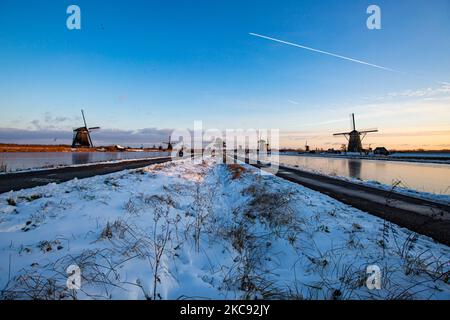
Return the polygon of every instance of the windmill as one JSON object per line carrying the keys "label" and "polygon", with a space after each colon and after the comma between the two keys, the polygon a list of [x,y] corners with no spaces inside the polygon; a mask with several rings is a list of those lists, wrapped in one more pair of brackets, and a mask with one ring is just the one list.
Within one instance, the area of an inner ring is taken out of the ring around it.
{"label": "windmill", "polygon": [[259,155],[259,152],[267,152],[269,146],[268,142],[265,141],[267,140],[262,139],[262,136],[259,130],[257,132],[257,139],[258,137],[257,146],[257,152]]}
{"label": "windmill", "polygon": [[167,142],[163,142],[163,144],[167,144],[168,146],[167,145],[167,150],[171,151],[172,149],[173,151],[173,147],[171,141],[171,136],[169,136],[169,141]]}
{"label": "windmill", "polygon": [[350,152],[354,152],[361,153],[363,150],[362,145],[362,141],[368,133],[377,132],[379,131],[376,129],[371,129],[359,131],[356,130],[354,113],[351,114],[352,126],[352,130],[351,132],[339,133],[334,134],[334,136],[338,136],[343,135],[348,141],[348,146],[347,151]]}
{"label": "windmill", "polygon": [[84,127],[81,127],[73,130],[73,138],[72,147],[93,147],[92,139],[91,139],[90,135],[90,131],[100,129],[100,127],[94,127],[88,128],[86,122],[83,109],[81,111],[82,115],[84,124]]}
{"label": "windmill", "polygon": [[266,144],[266,150],[268,155],[270,155],[272,150],[271,149],[269,138]]}

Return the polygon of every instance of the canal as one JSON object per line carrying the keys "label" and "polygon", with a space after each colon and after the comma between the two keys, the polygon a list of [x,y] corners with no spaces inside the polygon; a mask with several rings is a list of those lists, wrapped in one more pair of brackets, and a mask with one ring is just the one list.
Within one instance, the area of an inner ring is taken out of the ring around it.
{"label": "canal", "polygon": [[357,179],[365,181],[375,181],[387,185],[392,185],[400,180],[402,187],[419,191],[445,195],[450,195],[450,164],[441,164],[400,161],[389,161],[360,159],[342,158],[322,157],[295,155],[272,156],[274,161],[278,156],[280,164],[284,164],[297,167],[304,170],[315,171],[324,174],[334,176],[340,176]]}

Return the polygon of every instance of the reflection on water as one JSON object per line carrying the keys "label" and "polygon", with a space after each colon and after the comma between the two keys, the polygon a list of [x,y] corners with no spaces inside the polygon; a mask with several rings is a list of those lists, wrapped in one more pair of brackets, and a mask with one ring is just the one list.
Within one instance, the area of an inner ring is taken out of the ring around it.
{"label": "reflection on water", "polygon": [[304,156],[289,156],[279,155],[279,162],[300,168],[318,171],[325,174],[349,177],[367,181],[376,181],[388,185],[392,185],[397,181],[401,181],[401,185],[407,188],[422,191],[433,193],[450,195],[450,164],[442,164],[411,162],[389,161],[355,159],[335,158]]}
{"label": "reflection on water", "polygon": [[72,163],[73,165],[77,165],[84,164],[92,162],[92,158],[91,154],[93,153],[72,153]]}
{"label": "reflection on water", "polygon": [[353,159],[349,159],[348,164],[348,166],[349,176],[353,178],[360,179],[361,179],[361,171],[362,165],[360,161],[356,161]]}
{"label": "reflection on water", "polygon": [[75,153],[67,152],[22,152],[4,153],[0,152],[0,165],[6,165],[7,171],[13,172],[18,170],[22,170],[38,168],[48,168],[60,166],[77,165],[98,162],[111,161],[127,159],[138,159],[168,156],[169,152],[73,152]]}

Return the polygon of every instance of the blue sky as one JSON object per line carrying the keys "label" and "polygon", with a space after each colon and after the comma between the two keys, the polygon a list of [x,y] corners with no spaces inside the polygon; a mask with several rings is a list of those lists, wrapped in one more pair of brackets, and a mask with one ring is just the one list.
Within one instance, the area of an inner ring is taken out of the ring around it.
{"label": "blue sky", "polygon": [[[108,130],[130,131],[148,128],[167,128],[192,127],[194,120],[203,120],[205,127],[224,128],[278,128],[293,135],[284,139],[287,145],[294,145],[308,137],[322,146],[329,140],[336,143],[330,135],[335,130],[341,131],[349,126],[348,113],[357,112],[360,127],[379,127],[387,135],[396,133],[410,136],[412,132],[441,132],[439,141],[450,138],[449,90],[435,81],[450,81],[450,0],[417,1],[219,1],[41,1],[0,0],[0,129],[0,141],[6,128],[25,130],[69,130],[79,124],[79,109],[84,108],[92,125],[99,125]],[[393,73],[250,36],[249,31],[389,67],[406,73]],[[366,8],[371,4],[379,5],[382,12],[382,30],[366,29]],[[82,29],[71,31],[66,28],[66,9],[71,3],[81,7]]]}

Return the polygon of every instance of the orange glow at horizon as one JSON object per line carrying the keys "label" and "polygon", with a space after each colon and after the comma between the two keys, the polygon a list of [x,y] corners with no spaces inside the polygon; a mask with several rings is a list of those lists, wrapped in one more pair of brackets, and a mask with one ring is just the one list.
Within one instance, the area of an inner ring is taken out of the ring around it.
{"label": "orange glow at horizon", "polygon": [[[444,131],[414,132],[387,132],[368,134],[362,142],[364,148],[374,148],[382,146],[394,150],[450,150],[450,130]],[[325,133],[287,132],[282,132],[280,135],[280,148],[286,148],[303,149],[307,140],[311,150],[318,149],[322,149],[326,150],[331,148],[340,149],[343,144],[347,145],[348,141],[343,136],[335,137],[330,134]]]}

